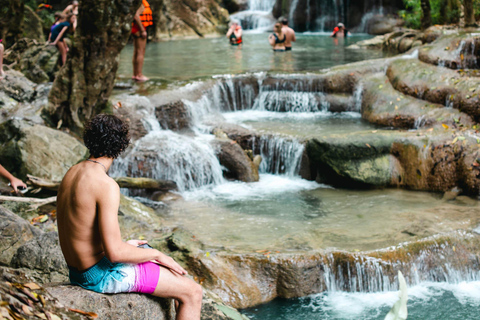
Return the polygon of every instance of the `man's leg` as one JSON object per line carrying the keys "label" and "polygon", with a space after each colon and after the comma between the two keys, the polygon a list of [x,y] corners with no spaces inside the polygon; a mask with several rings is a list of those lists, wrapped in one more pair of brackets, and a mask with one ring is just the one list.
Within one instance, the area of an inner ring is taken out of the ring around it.
{"label": "man's leg", "polygon": [[157,286],[153,294],[155,296],[167,298],[172,298],[178,301],[177,313],[176,320],[199,320],[201,311],[202,299],[202,290],[201,286],[192,280],[184,276],[181,276],[163,267],[160,267],[160,274]]}
{"label": "man's leg", "polygon": [[0,79],[3,78],[4,74],[5,74],[3,70],[3,58],[4,48],[3,44],[0,43]]}

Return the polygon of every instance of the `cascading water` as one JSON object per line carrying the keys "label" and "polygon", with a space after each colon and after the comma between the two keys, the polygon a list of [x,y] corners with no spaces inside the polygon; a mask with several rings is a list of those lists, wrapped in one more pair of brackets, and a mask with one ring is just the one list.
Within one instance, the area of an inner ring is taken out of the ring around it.
{"label": "cascading water", "polygon": [[299,176],[298,175],[300,168],[301,160],[304,150],[304,145],[299,142],[299,141],[278,136],[262,136],[258,138],[254,138],[252,145],[252,149],[258,152],[262,157],[262,162],[259,168],[259,173],[284,174],[291,177]]}
{"label": "cascading water", "polygon": [[120,158],[115,161],[112,172],[117,176],[146,177],[156,179],[172,180],[176,182],[178,187],[179,191],[183,191],[210,184],[218,184],[224,181],[222,169],[215,154],[214,150],[208,141],[211,137],[198,137],[194,138],[178,134],[168,130],[156,130],[151,132],[136,142],[130,150]]}
{"label": "cascading water", "polygon": [[231,15],[231,19],[239,21],[241,26],[245,30],[255,30],[261,32],[266,30],[271,29],[275,21],[275,19],[272,14],[272,9],[275,4],[275,0],[248,0],[248,10],[239,12]]}
{"label": "cascading water", "polygon": [[256,110],[280,112],[312,112],[327,111],[329,105],[323,93],[301,92],[277,91],[265,91],[260,93],[254,104],[253,109]]}

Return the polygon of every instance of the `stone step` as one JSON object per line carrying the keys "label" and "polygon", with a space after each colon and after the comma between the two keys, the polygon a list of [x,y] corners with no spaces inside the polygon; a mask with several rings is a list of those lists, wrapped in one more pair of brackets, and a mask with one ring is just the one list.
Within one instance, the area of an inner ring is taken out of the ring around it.
{"label": "stone step", "polygon": [[472,68],[480,68],[480,33],[464,33],[460,34],[456,33],[455,34],[445,35],[428,45],[422,47],[419,51],[419,59],[424,62],[435,65],[442,66],[453,69]]}
{"label": "stone step", "polygon": [[440,104],[460,110],[478,121],[480,118],[480,78],[462,77],[458,72],[442,67],[438,67],[413,59],[392,61],[387,70],[387,76],[395,89],[407,95],[433,103]]}
{"label": "stone step", "polygon": [[[470,116],[462,113],[458,110],[446,108],[442,105],[428,102],[405,95],[400,92],[396,91],[386,76],[382,74],[376,74],[363,80],[362,84],[363,88],[363,96],[361,112],[363,118],[372,123],[397,128],[410,129],[434,126],[444,124],[454,127],[462,125],[470,127],[473,123]],[[413,60],[404,60],[408,63]]]}

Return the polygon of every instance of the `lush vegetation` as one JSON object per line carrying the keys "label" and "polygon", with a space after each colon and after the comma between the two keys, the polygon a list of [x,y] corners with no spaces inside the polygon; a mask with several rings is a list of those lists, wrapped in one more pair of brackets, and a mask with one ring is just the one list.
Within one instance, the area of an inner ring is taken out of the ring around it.
{"label": "lush vegetation", "polygon": [[[461,13],[459,3],[461,0],[430,0],[432,21],[433,24],[449,24],[458,23],[460,18]],[[421,25],[422,13],[421,4],[421,0],[403,0],[406,9],[399,12],[399,14],[405,21],[407,27],[419,29]],[[480,17],[480,0],[474,0],[475,15],[478,20]]]}

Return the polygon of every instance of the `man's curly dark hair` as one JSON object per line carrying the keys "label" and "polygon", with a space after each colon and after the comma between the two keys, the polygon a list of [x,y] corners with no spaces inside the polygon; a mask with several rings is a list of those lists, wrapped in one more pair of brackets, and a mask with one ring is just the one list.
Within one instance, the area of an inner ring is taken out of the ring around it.
{"label": "man's curly dark hair", "polygon": [[113,115],[99,114],[91,119],[86,125],[83,137],[85,145],[88,149],[91,155],[95,158],[103,157],[104,156],[115,159],[127,148],[130,143],[129,126],[119,118]]}

